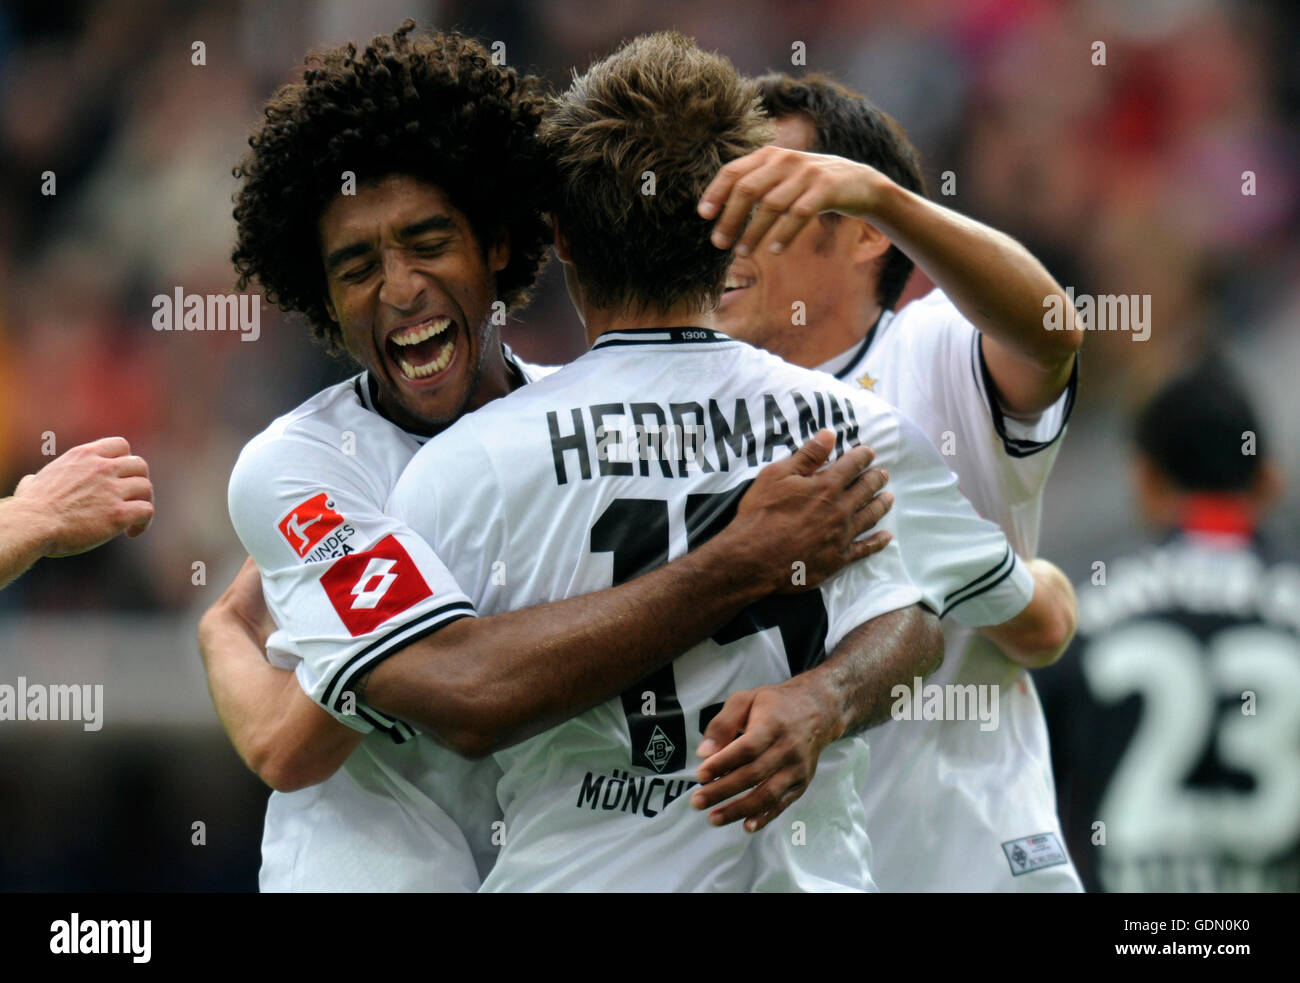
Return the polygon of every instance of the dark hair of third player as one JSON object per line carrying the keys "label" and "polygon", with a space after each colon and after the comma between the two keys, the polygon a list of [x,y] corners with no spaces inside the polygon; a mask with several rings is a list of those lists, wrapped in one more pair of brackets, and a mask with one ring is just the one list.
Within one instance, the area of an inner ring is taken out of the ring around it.
{"label": "dark hair of third player", "polygon": [[[921,195],[927,194],[918,153],[899,124],[863,96],[822,74],[814,73],[796,78],[780,73],[771,73],[755,79],[765,111],[774,119],[801,114],[810,121],[816,133],[816,141],[811,151],[830,154],[872,166],[903,188]],[[894,309],[915,264],[900,250],[892,244],[884,256],[877,287],[879,304],[886,309]],[[838,216],[830,215],[827,220],[836,220]]]}
{"label": "dark hair of third player", "polygon": [[1258,475],[1266,452],[1258,416],[1242,388],[1222,359],[1211,356],[1163,385],[1138,414],[1135,429],[1136,447],[1178,488],[1186,492],[1249,492]]}
{"label": "dark hair of third player", "polygon": [[525,303],[543,264],[552,235],[546,215],[554,177],[537,133],[546,102],[539,79],[493,63],[484,46],[458,34],[415,34],[412,20],[390,35],[377,37],[361,51],[352,43],[308,55],[303,80],[283,86],[271,97],[249,140],[250,149],[233,172],[242,181],[234,200],[237,240],[232,256],[241,291],[254,279],[281,309],[305,314],[316,336],[337,352],[342,348],[341,332],[327,314],[325,276],[318,240],[318,221],[327,203],[344,190],[349,171],[357,185],[398,174],[411,175],[438,187],[467,218],[483,250],[506,235],[511,250],[508,265],[497,274],[496,297],[512,309]]}
{"label": "dark hair of third player", "polygon": [[698,200],[723,164],[760,148],[772,139],[772,126],[759,109],[751,89],[725,57],[699,49],[693,41],[673,32],[637,37],[591,67],[554,100],[541,133],[556,157],[560,183],[556,214],[586,300],[594,307],[642,312],[663,310],[691,302],[703,310],[718,303],[733,254],[710,244],[712,224],[697,213]]}

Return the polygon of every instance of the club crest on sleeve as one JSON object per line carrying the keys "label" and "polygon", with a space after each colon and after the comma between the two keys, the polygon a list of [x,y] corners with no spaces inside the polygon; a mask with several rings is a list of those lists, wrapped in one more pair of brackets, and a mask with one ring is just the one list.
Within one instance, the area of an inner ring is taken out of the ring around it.
{"label": "club crest on sleeve", "polygon": [[282,518],[278,525],[280,532],[299,557],[303,557],[332,531],[344,522],[344,517],[334,509],[334,503],[324,491],[301,503]]}
{"label": "club crest on sleeve", "polygon": [[434,594],[412,559],[397,539],[390,534],[369,550],[348,555],[334,562],[320,578],[320,582],[341,620],[353,637],[369,633],[386,621]]}
{"label": "club crest on sleeve", "polygon": [[1039,869],[1068,863],[1068,857],[1056,835],[1049,832],[1013,840],[1002,844],[1002,848],[1010,867],[1013,876],[1019,876]]}

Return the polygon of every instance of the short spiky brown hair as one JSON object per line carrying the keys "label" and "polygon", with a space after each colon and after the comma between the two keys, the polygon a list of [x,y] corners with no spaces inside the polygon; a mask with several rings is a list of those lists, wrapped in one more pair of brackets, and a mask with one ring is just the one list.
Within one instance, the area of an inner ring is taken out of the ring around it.
{"label": "short spiky brown hair", "polygon": [[325,273],[319,250],[318,223],[323,210],[341,189],[344,171],[352,171],[359,185],[396,174],[408,174],[439,187],[467,218],[482,249],[505,236],[510,246],[509,264],[496,275],[496,296],[511,309],[525,302],[541,268],[551,236],[545,213],[551,173],[537,133],[546,104],[539,80],[493,64],[482,44],[456,34],[413,35],[415,24],[408,20],[394,34],[375,38],[362,52],[353,43],[309,55],[302,81],[283,86],[273,95],[249,140],[250,150],[233,172],[243,182],[234,199],[237,242],[232,257],[241,291],[255,279],[280,309],[304,313],[317,336],[335,351],[343,349],[340,330],[327,314]]}
{"label": "short spiky brown hair", "polygon": [[[820,73],[794,77],[781,73],[769,73],[756,80],[765,110],[774,119],[801,114],[811,122],[816,135],[811,151],[843,157],[876,168],[903,188],[924,196],[926,191],[917,151],[899,124],[862,95]],[[913,262],[892,243],[884,257],[878,279],[878,301],[886,310],[894,308],[913,269]],[[838,220],[838,215],[831,213],[823,217],[830,221]]]}
{"label": "short spiky brown hair", "polygon": [[717,305],[732,254],[710,244],[711,223],[696,212],[699,198],[723,164],[762,147],[775,132],[760,110],[755,93],[724,56],[700,50],[692,40],[671,31],[636,37],[577,77],[567,91],[554,99],[541,136],[555,156],[559,182],[556,213],[586,299],[596,307],[632,310],[665,310],[681,302],[697,302],[701,308]]}

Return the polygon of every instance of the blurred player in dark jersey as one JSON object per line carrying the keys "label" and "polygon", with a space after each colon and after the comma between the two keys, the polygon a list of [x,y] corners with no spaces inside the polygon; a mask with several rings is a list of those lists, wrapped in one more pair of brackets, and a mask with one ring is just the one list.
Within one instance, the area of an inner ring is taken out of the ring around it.
{"label": "blurred player in dark jersey", "polygon": [[1161,544],[1125,558],[1095,562],[1089,582],[1079,585],[1080,618],[1075,650],[1039,678],[1049,722],[1061,815],[1070,849],[1089,889],[1130,892],[1300,891],[1300,565],[1277,556],[1259,532],[1259,523],[1277,497],[1281,485],[1253,407],[1219,362],[1207,363],[1166,385],[1140,413],[1135,427],[1137,500],[1144,519],[1164,534]]}

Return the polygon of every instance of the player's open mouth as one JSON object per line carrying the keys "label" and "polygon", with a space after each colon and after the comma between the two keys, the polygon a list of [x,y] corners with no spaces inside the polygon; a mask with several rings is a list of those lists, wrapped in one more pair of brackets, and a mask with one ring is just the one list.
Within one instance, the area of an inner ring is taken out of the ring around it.
{"label": "player's open mouth", "polygon": [[389,335],[385,346],[390,359],[405,378],[413,382],[421,382],[437,375],[447,368],[455,355],[455,324],[449,317],[435,316],[413,325],[400,328]]}
{"label": "player's open mouth", "polygon": [[724,285],[724,290],[719,302],[718,309],[720,314],[725,315],[731,306],[739,302],[735,298],[756,283],[756,277],[742,274],[733,270],[728,272]]}
{"label": "player's open mouth", "polygon": [[724,294],[737,290],[742,290],[753,286],[756,281],[756,277],[746,276],[732,272],[728,272],[724,286]]}

